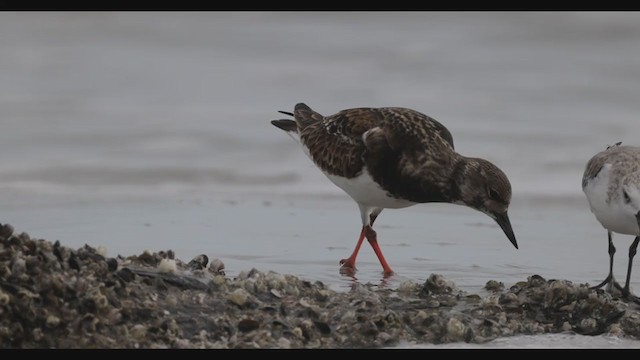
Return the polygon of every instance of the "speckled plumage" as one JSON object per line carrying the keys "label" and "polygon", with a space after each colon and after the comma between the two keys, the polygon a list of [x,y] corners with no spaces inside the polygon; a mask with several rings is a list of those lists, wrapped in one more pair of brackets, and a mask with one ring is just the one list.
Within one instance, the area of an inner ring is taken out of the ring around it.
{"label": "speckled plumage", "polygon": [[618,143],[595,155],[588,161],[583,175],[582,184],[583,190],[587,185],[588,181],[595,178],[600,172],[605,164],[610,165],[610,180],[607,189],[607,203],[611,203],[611,201],[617,201],[622,195],[622,188],[623,184],[633,182],[640,175],[640,147],[630,146],[625,146]]}
{"label": "speckled plumage", "polygon": [[466,205],[483,212],[498,221],[512,243],[517,246],[507,215],[507,209],[511,199],[511,185],[503,172],[487,160],[462,156],[454,150],[453,137],[446,127],[431,117],[411,109],[395,107],[345,109],[329,116],[323,116],[300,102],[292,113],[294,120],[273,120],[272,124],[287,132],[297,134],[304,150],[329,179],[346,192],[360,205],[364,226],[370,226],[377,215],[385,208],[404,207],[418,203],[443,202]]}

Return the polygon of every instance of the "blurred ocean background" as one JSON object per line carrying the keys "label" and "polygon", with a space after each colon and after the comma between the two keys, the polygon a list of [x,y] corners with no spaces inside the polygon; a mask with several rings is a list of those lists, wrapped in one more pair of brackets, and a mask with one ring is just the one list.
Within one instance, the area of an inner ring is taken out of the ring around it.
{"label": "blurred ocean background", "polygon": [[[0,221],[36,237],[59,241],[68,246],[105,246],[111,256],[171,249],[185,262],[201,252],[225,261],[228,276],[253,268],[289,273],[347,290],[353,281],[394,286],[405,280],[423,281],[432,273],[441,273],[467,291],[480,292],[488,279],[501,280],[508,286],[533,274],[595,284],[608,275],[607,234],[594,217],[581,190],[582,171],[590,157],[614,142],[640,146],[640,12],[209,12],[1,12],[0,17]],[[455,205],[429,204],[383,212],[376,224],[383,252],[398,275],[381,283],[381,269],[371,249],[365,245],[359,255],[357,280],[338,275],[338,260],[351,254],[361,227],[357,206],[317,170],[296,144],[268,121],[282,117],[276,110],[290,111],[299,101],[326,115],[351,107],[403,106],[428,114],[448,127],[461,154],[489,159],[507,173],[514,188],[510,216],[521,249],[515,250],[490,217]],[[616,277],[624,279],[631,236],[616,235]],[[640,346],[596,336],[595,346]],[[535,340],[507,340],[502,346],[536,346]],[[565,346],[586,346],[559,335],[555,343]],[[635,274],[631,285],[640,291],[640,274]]]}

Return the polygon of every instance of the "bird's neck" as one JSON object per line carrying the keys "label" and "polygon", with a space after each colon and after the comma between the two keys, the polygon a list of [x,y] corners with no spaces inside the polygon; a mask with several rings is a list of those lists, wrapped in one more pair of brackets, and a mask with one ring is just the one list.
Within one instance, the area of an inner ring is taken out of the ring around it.
{"label": "bird's neck", "polygon": [[482,204],[482,200],[478,195],[477,188],[482,185],[478,182],[481,178],[479,175],[481,164],[480,159],[459,155],[452,164],[448,192],[450,196],[447,201],[451,203],[462,204],[475,208]]}
{"label": "bird's neck", "polygon": [[414,172],[408,173],[406,177],[402,179],[400,188],[404,191],[403,197],[419,203],[434,202],[457,203],[461,201],[461,192],[459,183],[464,180],[464,174],[468,165],[465,158],[456,154],[438,163],[432,159],[422,166],[417,168]]}
{"label": "bird's neck", "polygon": [[464,203],[463,195],[462,190],[465,184],[467,174],[469,173],[470,164],[473,159],[460,155],[455,158],[452,164],[450,175],[449,173],[448,190],[449,197],[446,202],[455,203]]}

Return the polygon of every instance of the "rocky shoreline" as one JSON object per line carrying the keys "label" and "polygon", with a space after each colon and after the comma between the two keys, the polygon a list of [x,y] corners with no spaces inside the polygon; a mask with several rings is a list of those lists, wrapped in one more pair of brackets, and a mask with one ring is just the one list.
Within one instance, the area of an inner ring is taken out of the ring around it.
{"label": "rocky shoreline", "polygon": [[357,284],[348,292],[335,292],[320,282],[310,282],[291,275],[249,270],[232,279],[225,275],[222,261],[201,255],[186,263],[176,258],[172,251],[146,252],[137,256],[108,258],[98,249],[87,246],[74,250],[46,240],[32,238],[26,233],[16,233],[10,225],[0,225],[0,348],[366,348],[391,347],[401,343],[433,343],[462,342],[483,343],[503,336],[569,332],[587,335],[606,334],[640,340],[640,315],[638,305],[627,303],[608,293],[564,280],[546,280],[536,274],[507,288],[497,280],[486,283],[487,296],[468,294],[456,288],[455,284],[434,273],[423,283],[404,282],[394,290],[367,284]]}

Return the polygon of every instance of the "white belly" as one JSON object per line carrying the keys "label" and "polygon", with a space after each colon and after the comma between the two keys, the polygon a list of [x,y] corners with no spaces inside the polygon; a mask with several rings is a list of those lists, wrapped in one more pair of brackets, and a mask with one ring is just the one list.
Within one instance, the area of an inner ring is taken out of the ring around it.
{"label": "white belly", "polygon": [[[365,168],[361,175],[350,179],[329,174],[321,170],[325,176],[349,195],[358,203],[362,206],[372,208],[403,208],[418,204],[407,200],[398,199],[388,195],[386,191],[379,186],[373,179]],[[313,161],[313,159],[307,147],[301,144],[305,154]],[[293,138],[299,142],[299,137],[292,135]]]}
{"label": "white belly", "polygon": [[343,190],[353,198],[357,202],[362,205],[367,207],[386,208],[402,208],[418,204],[407,200],[395,198],[391,196],[375,182],[365,169],[361,175],[350,179],[325,173],[325,174],[332,182]]}
{"label": "white belly", "polygon": [[626,213],[620,212],[609,211],[600,213],[594,212],[596,217],[606,229],[617,233],[638,236],[640,236],[640,232],[637,221],[635,217]]}

